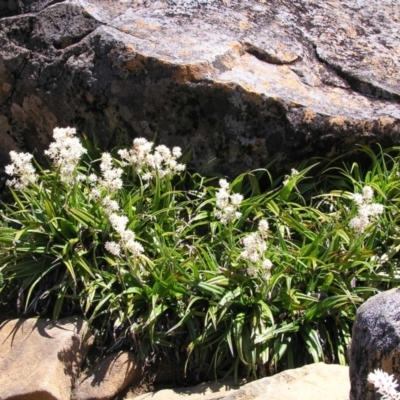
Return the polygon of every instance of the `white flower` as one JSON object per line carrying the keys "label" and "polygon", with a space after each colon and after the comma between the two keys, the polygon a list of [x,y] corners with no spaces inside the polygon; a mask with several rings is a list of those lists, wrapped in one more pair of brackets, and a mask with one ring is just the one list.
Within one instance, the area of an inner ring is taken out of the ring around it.
{"label": "white flower", "polygon": [[271,269],[273,265],[271,261],[272,260],[266,259],[265,258],[262,262],[262,268],[266,270],[270,270]]}
{"label": "white flower", "polygon": [[219,186],[223,189],[227,189],[229,188],[229,184],[226,179],[220,179],[219,182]]}
{"label": "white flower", "polygon": [[177,159],[182,153],[180,147],[174,147],[171,151],[166,145],[160,145],[155,148],[153,154],[152,151],[153,145],[144,138],[136,138],[133,142],[133,147],[129,151],[125,150],[120,150],[118,153],[123,161],[124,162],[134,167],[139,176],[148,181],[158,175],[161,179],[162,178],[168,175],[172,175],[177,174],[185,169],[185,165],[177,163]]}
{"label": "white flower", "polygon": [[111,199],[109,196],[105,196],[102,200],[102,204],[107,214],[110,215],[116,211],[120,210],[119,209],[119,206],[117,202],[116,201]]}
{"label": "white flower", "polygon": [[396,389],[398,386],[397,380],[394,379],[393,375],[390,375],[380,369],[375,369],[374,372],[369,373],[368,377],[368,381],[374,385],[377,389],[378,393],[383,395],[382,399],[393,400],[400,399],[400,396]]}
{"label": "white flower", "polygon": [[368,202],[373,198],[373,189],[369,186],[365,186],[363,189],[363,196],[365,201]]}
{"label": "white flower", "polygon": [[93,183],[97,182],[98,178],[96,174],[92,173],[93,174],[90,174],[88,178],[90,182],[94,182]]}
{"label": "white flower", "polygon": [[10,175],[11,176],[15,174],[15,168],[14,164],[10,164],[10,165],[5,166],[5,170],[6,174]]}
{"label": "white flower", "polygon": [[298,172],[296,169],[292,168],[291,171],[290,177],[289,175],[285,175],[285,178],[282,183],[283,183],[284,187],[285,186],[289,183],[290,179],[291,178],[299,174],[299,170]]}
{"label": "white flower", "polygon": [[6,186],[12,187],[17,185],[17,181],[15,178],[11,180],[6,180]]}
{"label": "white flower", "polygon": [[112,214],[109,216],[109,220],[112,226],[115,230],[117,232],[121,234],[124,232],[128,223],[129,222],[127,217],[123,215],[121,216],[120,216],[116,214]]}
{"label": "white flower", "polygon": [[239,219],[242,215],[238,210],[240,205],[243,200],[243,196],[239,193],[235,193],[231,195],[228,190],[229,188],[229,184],[224,178],[219,180],[220,189],[216,193],[216,209],[214,212],[214,216],[221,221],[222,225],[227,225],[230,221],[234,221],[235,219]]}
{"label": "white flower", "polygon": [[150,172],[147,172],[143,174],[142,177],[143,180],[148,181],[152,179],[154,175]]}
{"label": "white flower", "polygon": [[12,164],[5,166],[5,172],[9,175],[18,177],[11,180],[6,181],[7,186],[13,187],[18,190],[22,190],[26,188],[29,184],[37,181],[37,177],[32,162],[33,155],[29,153],[18,153],[14,151],[10,151],[10,156]]}
{"label": "white flower", "polygon": [[97,188],[93,188],[90,193],[89,198],[95,200],[99,200],[101,197],[101,191]]}
{"label": "white flower", "polygon": [[216,204],[217,208],[222,209],[223,209],[228,206],[229,202],[229,198],[230,198],[229,194],[225,189],[221,188],[216,194]]}
{"label": "white flower", "polygon": [[173,147],[172,152],[173,156],[177,158],[179,158],[182,154],[181,148],[179,147]]}
{"label": "white flower", "polygon": [[125,244],[131,241],[135,240],[135,235],[133,231],[131,230],[125,230],[120,232],[121,238],[121,239]]}
{"label": "white flower", "polygon": [[162,160],[169,160],[171,157],[171,152],[169,148],[164,145],[160,145],[155,148],[155,154],[156,154],[158,159],[162,162]]}
{"label": "white flower", "polygon": [[105,189],[108,193],[112,193],[122,188],[123,184],[121,177],[123,173],[123,170],[119,168],[114,168],[112,158],[110,154],[106,152],[102,154],[102,160],[100,166],[102,177],[99,181],[99,185]]}
{"label": "white flower", "polygon": [[134,240],[129,240],[125,245],[126,249],[130,252],[132,256],[136,258],[140,256],[144,251],[144,249],[142,245],[138,242]]}
{"label": "white flower", "polygon": [[254,264],[258,263],[260,260],[264,260],[264,254],[267,248],[267,244],[266,243],[259,233],[251,233],[242,239],[243,246],[244,248],[240,255],[240,257]]}
{"label": "white flower", "polygon": [[260,255],[257,251],[253,251],[255,252],[248,253],[248,260],[254,264],[256,264],[260,259]]}
{"label": "white flower", "polygon": [[359,193],[355,193],[354,195],[353,193],[353,199],[357,205],[361,205],[364,201],[364,199],[363,195]]}
{"label": "white flower", "polygon": [[351,219],[349,225],[351,228],[355,230],[357,234],[362,234],[366,229],[370,223],[372,219],[378,215],[383,213],[384,209],[383,205],[378,203],[371,203],[373,196],[373,189],[369,186],[365,186],[363,189],[363,194],[357,193],[353,195],[353,199],[357,206],[358,215]]}
{"label": "white flower", "polygon": [[105,249],[112,254],[117,257],[120,257],[121,255],[121,246],[117,243],[113,241],[107,241],[105,244]]}
{"label": "white flower", "polygon": [[369,211],[372,216],[378,215],[383,213],[384,209],[383,205],[378,203],[374,203],[369,205]]}
{"label": "white flower", "polygon": [[261,219],[259,222],[259,224],[258,229],[262,237],[264,238],[266,237],[268,233],[269,227],[268,221],[264,219]]}
{"label": "white flower", "polygon": [[358,206],[358,214],[361,216],[368,218],[370,214],[370,208],[368,204],[363,203]]}
{"label": "white flower", "polygon": [[263,275],[264,280],[268,281],[271,277],[271,274],[269,273],[267,273]]}
{"label": "white flower", "polygon": [[369,221],[368,217],[359,216],[355,216],[357,217],[352,218],[349,223],[349,226],[353,229],[359,234],[361,234],[364,232],[367,227],[369,223]]}
{"label": "white flower", "polygon": [[55,128],[53,131],[53,138],[56,140],[50,144],[49,149],[45,151],[45,154],[49,156],[53,163],[58,169],[60,176],[60,180],[68,184],[73,185],[75,181],[75,172],[81,158],[87,151],[82,145],[79,139],[75,137],[76,133],[75,128]]}
{"label": "white flower", "polygon": [[243,200],[243,195],[239,194],[240,193],[236,193],[232,195],[231,194],[230,198],[232,205],[237,206],[239,206]]}

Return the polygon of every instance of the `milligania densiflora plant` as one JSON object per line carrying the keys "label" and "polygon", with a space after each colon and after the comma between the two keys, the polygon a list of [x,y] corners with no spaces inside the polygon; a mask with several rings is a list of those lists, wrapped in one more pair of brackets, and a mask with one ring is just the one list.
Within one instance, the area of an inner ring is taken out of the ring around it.
{"label": "milligania densiflora plant", "polygon": [[[299,166],[283,179],[273,179],[266,168],[246,173],[230,181],[226,177],[204,176],[186,171],[180,148],[154,144],[143,138],[136,138],[131,148],[101,153],[85,138],[78,138],[74,128],[55,128],[53,142],[45,153],[50,161],[47,169],[34,162],[32,154],[11,152],[11,164],[6,167],[12,200],[2,205],[0,232],[0,274],[3,284],[0,294],[23,306],[22,311],[28,314],[51,315],[55,318],[78,313],[87,318],[98,339],[99,347],[110,349],[127,347],[148,361],[162,355],[184,357],[187,373],[225,375],[242,373],[262,375],[314,361],[346,362],[346,351],[357,306],[370,296],[399,282],[398,250],[400,245],[398,227],[399,160],[397,148],[377,155],[367,148],[362,149],[372,160],[372,168],[364,174],[358,164],[341,168],[329,164],[323,171],[316,166]],[[260,190],[260,181],[268,182],[268,189]],[[309,178],[317,168],[316,176]]]}

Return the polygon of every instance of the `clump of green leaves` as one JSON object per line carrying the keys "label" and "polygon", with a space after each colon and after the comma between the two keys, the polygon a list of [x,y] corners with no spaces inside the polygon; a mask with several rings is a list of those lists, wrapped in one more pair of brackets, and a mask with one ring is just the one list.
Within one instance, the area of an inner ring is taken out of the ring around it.
{"label": "clump of green leaves", "polygon": [[[83,146],[72,128],[54,130],[55,141],[46,153],[51,161],[49,169],[33,166],[31,155],[14,153],[6,172],[14,177],[7,184],[14,200],[2,205],[2,220],[7,223],[0,227],[0,273],[15,299],[27,313],[52,314],[54,318],[75,313],[83,314],[97,332],[100,343],[110,348],[128,346],[144,358],[163,353],[186,356],[186,368],[197,373],[228,375],[242,373],[259,376],[311,362],[325,361],[345,363],[351,327],[358,305],[370,296],[399,283],[398,252],[400,248],[398,227],[399,193],[399,148],[376,155],[367,148],[362,149],[372,158],[372,168],[363,174],[359,165],[327,168],[312,178],[313,166],[294,170],[284,179],[273,180],[266,169],[240,175],[230,183],[224,179],[217,180],[186,172],[179,162],[180,149],[155,146],[144,139],[135,139],[132,148],[90,157],[95,151],[87,140]],[[327,181],[333,189],[321,194],[316,182]],[[268,191],[259,190],[259,181],[265,175],[270,183]]]}

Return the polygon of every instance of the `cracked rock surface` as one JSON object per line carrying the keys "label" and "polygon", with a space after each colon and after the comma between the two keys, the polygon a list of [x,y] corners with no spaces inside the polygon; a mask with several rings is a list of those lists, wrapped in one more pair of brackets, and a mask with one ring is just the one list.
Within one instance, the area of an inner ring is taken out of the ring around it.
{"label": "cracked rock surface", "polygon": [[103,145],[117,143],[129,145],[134,137],[142,136],[151,140],[156,136],[161,143],[193,149],[191,166],[234,175],[249,169],[263,167],[274,157],[278,157],[277,168],[287,171],[289,165],[313,155],[332,157],[350,150],[358,143],[380,143],[384,146],[400,143],[400,2],[392,0],[336,0],[328,1],[306,0],[56,0],[8,0],[0,3],[0,161],[5,165],[9,150],[18,149],[41,153],[47,147],[55,126],[75,126],[79,131],[98,138]]}

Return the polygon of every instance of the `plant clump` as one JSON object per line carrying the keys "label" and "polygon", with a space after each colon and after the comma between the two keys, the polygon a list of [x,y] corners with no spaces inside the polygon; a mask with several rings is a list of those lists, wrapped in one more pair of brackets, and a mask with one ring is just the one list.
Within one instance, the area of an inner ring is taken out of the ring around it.
{"label": "plant clump", "polygon": [[[230,181],[224,177],[208,177],[186,171],[180,148],[154,144],[143,138],[135,138],[131,148],[102,153],[84,137],[79,139],[74,128],[55,128],[53,142],[47,152],[50,167],[44,168],[34,163],[33,155],[11,152],[11,163],[6,169],[11,200],[2,204],[0,227],[0,300],[3,292],[26,313],[58,317],[79,313],[87,318],[97,336],[98,346],[105,349],[129,348],[148,362],[160,355],[184,357],[187,372],[199,376],[241,374],[260,376],[311,362],[327,361],[345,364],[351,328],[358,305],[374,294],[398,284],[400,278],[397,252],[400,247],[398,222],[400,157],[398,148],[377,155],[367,148],[361,149],[371,157],[371,169],[363,173],[359,165],[338,167],[331,164],[323,168],[301,165],[282,178],[273,179],[266,168],[245,173]],[[261,180],[268,181],[268,189],[260,190]]]}

